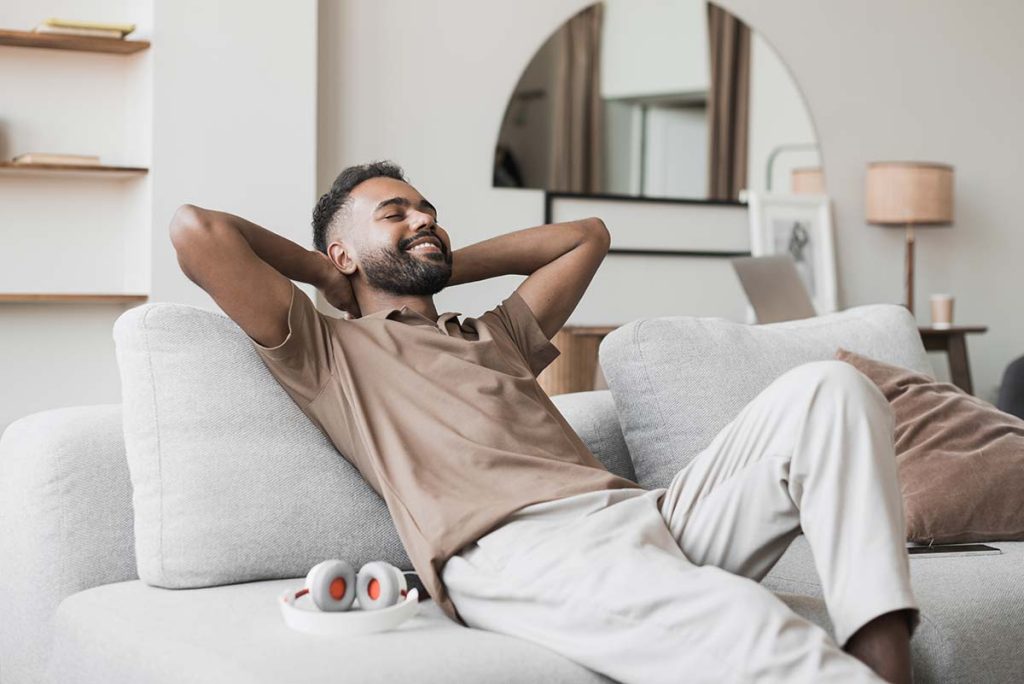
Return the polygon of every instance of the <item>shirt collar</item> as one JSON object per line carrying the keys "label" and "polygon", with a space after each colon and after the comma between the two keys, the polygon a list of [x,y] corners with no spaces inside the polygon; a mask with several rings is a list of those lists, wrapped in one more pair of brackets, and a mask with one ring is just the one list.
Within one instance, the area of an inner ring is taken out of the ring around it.
{"label": "shirt collar", "polygon": [[462,315],[461,312],[445,312],[439,315],[436,321],[416,311],[405,305],[399,308],[384,309],[359,317],[362,318],[372,318],[405,320],[409,322],[421,321],[433,325],[443,326],[450,319]]}

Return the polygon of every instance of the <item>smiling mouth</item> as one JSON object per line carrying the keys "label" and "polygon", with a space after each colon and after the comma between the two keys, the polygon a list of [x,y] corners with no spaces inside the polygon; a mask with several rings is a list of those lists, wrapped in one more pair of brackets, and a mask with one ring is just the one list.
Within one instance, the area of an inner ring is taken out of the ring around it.
{"label": "smiling mouth", "polygon": [[425,241],[404,250],[410,252],[439,253],[443,253],[439,245],[431,241]]}

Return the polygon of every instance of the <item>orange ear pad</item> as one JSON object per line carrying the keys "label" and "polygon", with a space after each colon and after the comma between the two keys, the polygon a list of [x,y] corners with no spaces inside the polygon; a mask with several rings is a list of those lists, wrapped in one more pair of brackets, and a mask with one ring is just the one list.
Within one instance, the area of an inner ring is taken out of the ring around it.
{"label": "orange ear pad", "polygon": [[408,588],[405,576],[399,569],[392,565],[382,561],[370,561],[360,568],[357,581],[357,594],[360,608],[367,610],[374,610],[388,607],[396,604],[403,600]]}
{"label": "orange ear pad", "polygon": [[321,611],[344,611],[350,609],[356,597],[356,574],[350,564],[343,560],[332,559],[323,561],[312,568],[307,575],[306,586],[313,602]]}

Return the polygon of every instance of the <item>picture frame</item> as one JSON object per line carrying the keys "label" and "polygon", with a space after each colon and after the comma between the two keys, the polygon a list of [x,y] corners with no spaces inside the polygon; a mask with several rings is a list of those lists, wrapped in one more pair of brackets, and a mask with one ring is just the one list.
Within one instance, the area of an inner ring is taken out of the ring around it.
{"label": "picture frame", "polygon": [[817,314],[824,315],[838,310],[836,257],[830,198],[826,195],[764,193],[745,191],[740,197],[748,206],[751,252],[754,257],[789,253],[796,263],[798,273],[809,294]]}

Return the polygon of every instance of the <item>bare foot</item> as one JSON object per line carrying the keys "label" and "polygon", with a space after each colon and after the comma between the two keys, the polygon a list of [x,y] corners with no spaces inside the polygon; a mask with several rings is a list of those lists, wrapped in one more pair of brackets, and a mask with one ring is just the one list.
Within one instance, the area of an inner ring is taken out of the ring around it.
{"label": "bare foot", "polygon": [[848,640],[843,649],[869,666],[882,678],[895,684],[912,684],[912,676],[910,650],[910,634],[909,611],[903,610],[883,614],[864,625]]}

